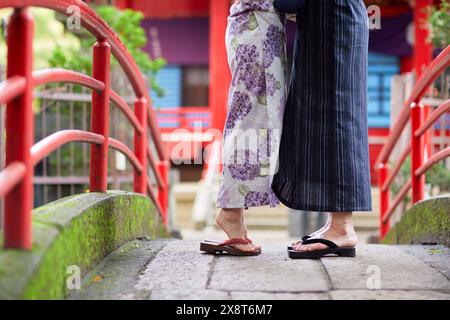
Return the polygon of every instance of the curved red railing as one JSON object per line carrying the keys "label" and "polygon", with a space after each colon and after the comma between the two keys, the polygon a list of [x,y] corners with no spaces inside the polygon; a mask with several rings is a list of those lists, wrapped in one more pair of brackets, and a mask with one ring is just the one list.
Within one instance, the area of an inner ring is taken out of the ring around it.
{"label": "curved red railing", "polygon": [[[168,199],[168,175],[169,163],[166,157],[154,111],[150,104],[150,98],[146,84],[133,58],[114,32],[99,16],[82,1],[76,0],[0,0],[0,9],[10,7],[14,9],[8,24],[7,55],[7,79],[0,84],[0,105],[6,105],[6,167],[0,174],[0,196],[5,198],[4,236],[4,248],[30,249],[32,245],[31,224],[33,189],[33,167],[52,152],[68,143],[79,142],[91,144],[90,173],[90,192],[106,192],[107,188],[108,148],[112,148],[124,154],[133,166],[134,172],[134,192],[148,194],[155,204],[166,224],[167,220]],[[59,69],[32,70],[34,25],[33,18],[27,9],[30,5],[54,10],[65,15],[69,15],[68,10],[79,13],[80,22],[97,40],[93,48],[93,75],[89,76],[71,70]],[[35,87],[50,83],[71,83],[92,89],[91,128],[90,132],[77,130],[65,130],[54,133],[33,145],[33,127],[32,94]],[[110,102],[119,108],[134,128],[134,151],[119,141],[109,137],[109,109]],[[134,111],[129,107],[125,100],[110,88],[110,54],[115,57],[127,76],[136,96]],[[148,165],[156,178],[157,193],[148,177]],[[149,135],[152,139],[156,152],[156,156],[149,145]]]}
{"label": "curved red railing", "polygon": [[[412,202],[415,203],[423,199],[424,193],[425,178],[424,174],[435,164],[450,156],[450,146],[436,153],[425,161],[424,143],[423,138],[426,133],[440,117],[450,111],[450,100],[446,101],[432,112],[424,119],[423,107],[421,101],[430,86],[450,65],[450,46],[448,46],[432,62],[424,71],[417,81],[411,93],[392,128],[389,136],[377,159],[376,164],[379,173],[380,201],[380,235],[382,239],[389,229],[389,219],[406,196],[411,188],[412,190]],[[390,187],[405,160],[410,155],[411,157],[411,178],[403,186],[391,203],[390,194]],[[411,126],[411,141],[402,151],[393,168],[389,170],[389,158],[396,145],[396,143],[410,120]]]}

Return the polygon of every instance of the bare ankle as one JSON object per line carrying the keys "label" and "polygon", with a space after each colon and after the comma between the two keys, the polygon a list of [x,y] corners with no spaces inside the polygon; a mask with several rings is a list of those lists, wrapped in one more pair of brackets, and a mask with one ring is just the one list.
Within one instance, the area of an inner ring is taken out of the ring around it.
{"label": "bare ankle", "polygon": [[240,221],[242,221],[242,210],[238,209],[222,209],[216,217],[216,223],[218,219],[220,221],[225,221],[233,223]]}

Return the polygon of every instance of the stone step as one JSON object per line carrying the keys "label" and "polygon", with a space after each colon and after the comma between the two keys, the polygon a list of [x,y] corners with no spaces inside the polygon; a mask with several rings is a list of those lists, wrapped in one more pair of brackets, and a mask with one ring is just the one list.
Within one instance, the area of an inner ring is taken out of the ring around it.
{"label": "stone step", "polygon": [[366,245],[356,246],[356,258],[323,258],[319,260],[291,260],[286,255],[285,243],[262,243],[263,254],[247,258],[200,254],[198,241],[137,240],[126,244],[109,255],[91,272],[83,280],[81,290],[75,290],[68,299],[171,299],[175,300],[196,299],[252,300],[265,299],[336,299],[450,299],[450,249],[444,246],[406,246]]}

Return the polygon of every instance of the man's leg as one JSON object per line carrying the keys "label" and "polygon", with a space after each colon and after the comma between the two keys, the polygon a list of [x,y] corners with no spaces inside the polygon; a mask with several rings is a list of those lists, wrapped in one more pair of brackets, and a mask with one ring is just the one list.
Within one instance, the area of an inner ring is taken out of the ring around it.
{"label": "man's leg", "polygon": [[[335,212],[330,214],[330,222],[328,227],[321,233],[320,238],[322,238],[333,241],[335,243],[340,247],[355,247],[358,241],[356,233],[354,229],[352,218],[352,212]],[[294,250],[303,251],[313,251],[317,250],[326,249],[327,247],[326,245],[318,243],[308,244],[307,245],[299,244],[294,246]]]}

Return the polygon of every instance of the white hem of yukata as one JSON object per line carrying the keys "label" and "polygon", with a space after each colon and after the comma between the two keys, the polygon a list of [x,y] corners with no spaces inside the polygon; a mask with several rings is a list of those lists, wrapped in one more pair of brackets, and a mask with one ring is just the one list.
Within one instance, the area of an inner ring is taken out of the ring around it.
{"label": "white hem of yukata", "polygon": [[253,206],[245,206],[241,204],[237,205],[231,205],[221,206],[221,205],[216,203],[216,208],[224,209],[235,209],[233,208],[242,209],[246,209],[258,207],[262,207],[269,206],[272,208],[273,208],[277,207],[281,205],[281,200],[280,202],[279,199],[277,204],[270,203],[251,205]]}

